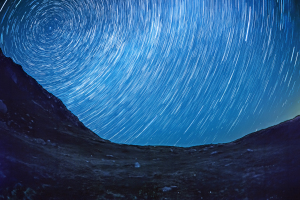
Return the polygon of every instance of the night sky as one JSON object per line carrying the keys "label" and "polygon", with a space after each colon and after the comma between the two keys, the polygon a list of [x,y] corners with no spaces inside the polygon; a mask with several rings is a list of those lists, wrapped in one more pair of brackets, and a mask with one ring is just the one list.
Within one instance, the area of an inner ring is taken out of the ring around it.
{"label": "night sky", "polygon": [[212,143],[228,142],[250,133],[276,124],[294,117],[300,114],[300,61],[299,6],[292,0],[132,0],[0,0],[0,45],[5,55],[10,57],[46,89],[62,100],[67,107],[89,128],[103,138],[119,143],[146,145],[165,145],[188,146]]}

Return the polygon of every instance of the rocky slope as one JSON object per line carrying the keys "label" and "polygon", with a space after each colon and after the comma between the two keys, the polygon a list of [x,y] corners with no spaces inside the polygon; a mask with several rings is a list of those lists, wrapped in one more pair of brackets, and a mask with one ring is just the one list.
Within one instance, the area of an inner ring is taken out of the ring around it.
{"label": "rocky slope", "polygon": [[300,116],[264,130],[253,133],[230,143],[198,146],[187,148],[160,146],[141,146],[116,144],[102,139],[84,126],[63,104],[60,100],[45,90],[32,78],[23,71],[21,66],[14,63],[11,59],[4,56],[0,49],[0,199],[181,199],[256,199],[300,199]]}

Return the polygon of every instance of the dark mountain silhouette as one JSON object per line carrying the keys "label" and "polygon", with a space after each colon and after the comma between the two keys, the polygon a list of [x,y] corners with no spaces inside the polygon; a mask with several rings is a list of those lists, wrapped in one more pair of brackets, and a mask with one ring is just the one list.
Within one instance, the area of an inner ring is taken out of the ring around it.
{"label": "dark mountain silhouette", "polygon": [[9,58],[5,57],[0,49],[0,199],[171,199],[241,199],[245,200],[274,199],[300,199],[300,116],[277,125],[248,135],[231,143],[195,146],[187,148],[164,146],[142,146],[118,144],[102,139],[87,128],[68,110],[60,100],[44,89],[31,77],[24,72],[21,66],[16,64]]}

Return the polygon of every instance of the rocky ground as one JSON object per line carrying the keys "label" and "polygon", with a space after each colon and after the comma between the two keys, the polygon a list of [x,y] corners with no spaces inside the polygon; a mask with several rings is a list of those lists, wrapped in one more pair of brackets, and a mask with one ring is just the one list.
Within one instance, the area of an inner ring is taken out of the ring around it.
{"label": "rocky ground", "polygon": [[118,144],[102,139],[88,129],[64,106],[60,100],[45,90],[33,79],[25,73],[19,65],[14,64],[10,58],[5,58],[0,49],[0,199],[181,199],[240,199],[244,200],[289,199],[300,199],[300,117],[248,135],[230,143],[205,145],[185,148],[166,146],[141,146]]}

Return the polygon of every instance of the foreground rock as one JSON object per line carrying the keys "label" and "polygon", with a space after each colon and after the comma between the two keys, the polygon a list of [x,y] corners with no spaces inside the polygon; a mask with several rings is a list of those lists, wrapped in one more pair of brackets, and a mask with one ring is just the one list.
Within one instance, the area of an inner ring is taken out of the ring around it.
{"label": "foreground rock", "polygon": [[0,98],[7,111],[0,113],[0,199],[217,199],[256,199],[300,199],[300,117],[248,135],[231,143],[211,145],[205,145],[186,148],[159,146],[140,146],[116,144],[100,138],[88,129],[54,96],[46,91],[33,79],[26,74],[19,65],[14,64],[12,60],[3,56],[0,51]]}
{"label": "foreground rock", "polygon": [[7,110],[7,108],[5,104],[4,104],[2,100],[0,100],[0,113],[5,114],[6,114]]}

